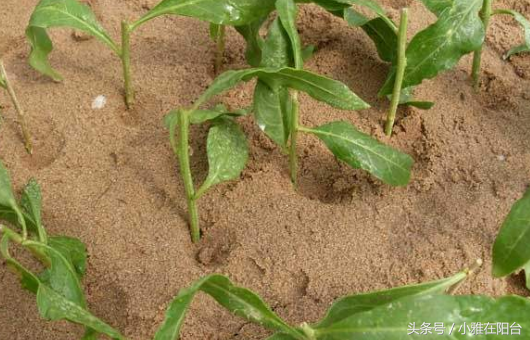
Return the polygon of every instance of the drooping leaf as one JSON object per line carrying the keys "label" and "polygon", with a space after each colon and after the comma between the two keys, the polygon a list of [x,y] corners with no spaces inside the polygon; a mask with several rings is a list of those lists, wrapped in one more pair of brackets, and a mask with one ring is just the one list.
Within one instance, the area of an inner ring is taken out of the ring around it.
{"label": "drooping leaf", "polygon": [[[441,14],[437,22],[419,33],[413,38],[407,49],[407,65],[403,82],[403,89],[420,84],[423,80],[433,78],[442,72],[453,68],[463,56],[480,48],[484,41],[484,27],[479,16],[483,0],[455,0],[452,7]],[[380,92],[380,97],[391,94],[395,83],[396,67],[395,62],[387,80]]]}
{"label": "drooping leaf", "polygon": [[87,252],[85,244],[78,239],[64,236],[57,236],[53,237],[50,237],[48,241],[49,246],[57,251],[62,254],[62,256],[72,264],[79,279],[80,279],[85,275],[86,269]]}
{"label": "drooping leaf", "polygon": [[294,59],[294,67],[297,69],[303,69],[302,44],[298,33],[296,21],[298,10],[296,3],[292,0],[276,0],[276,7],[280,21],[290,41],[290,45]]}
{"label": "drooping leaf", "polygon": [[90,7],[75,0],[41,0],[35,9],[31,17],[26,31],[26,35],[31,47],[31,51],[29,59],[30,65],[40,72],[58,81],[63,78],[49,65],[48,56],[54,47],[45,29],[57,27],[64,27],[73,28],[88,33],[107,45],[116,53],[120,53],[118,47],[99,23],[96,18]]}
{"label": "drooping leaf", "polygon": [[421,0],[422,3],[432,12],[438,16],[440,16],[444,10],[451,8],[454,2],[454,0]]}
{"label": "drooping leaf", "polygon": [[226,277],[219,275],[211,275],[200,280],[191,287],[187,289],[183,289],[175,298],[166,312],[166,317],[163,324],[156,334],[154,340],[178,340],[181,326],[188,308],[193,298],[197,292],[201,291],[209,295],[213,298],[221,305],[231,312],[238,316],[273,330],[283,332],[295,336],[298,340],[300,337],[300,333],[288,325],[274,313],[270,309],[261,298],[249,290],[236,286]]}
{"label": "drooping leaf", "polygon": [[309,132],[314,134],[321,139],[335,156],[352,167],[362,169],[370,173],[384,182],[393,186],[403,186],[408,184],[410,180],[413,160],[410,156],[383,144],[370,136],[358,131],[352,124],[345,122],[334,122],[312,129],[308,129]]}
{"label": "drooping leaf", "polygon": [[248,64],[253,67],[259,67],[261,63],[262,53],[262,48],[263,40],[260,35],[259,32],[261,28],[267,17],[262,17],[253,22],[243,26],[235,26],[236,31],[241,34],[245,40],[247,45],[245,54]]}
{"label": "drooping leaf", "polygon": [[503,224],[495,242],[493,249],[493,275],[496,277],[503,277],[511,274],[521,269],[530,262],[530,247],[528,246],[530,241],[530,190],[528,190],[522,199],[515,203]]}
{"label": "drooping leaf", "polygon": [[133,29],[150,20],[158,16],[171,14],[176,15],[188,16],[220,25],[235,26],[242,26],[253,22],[268,15],[274,9],[274,2],[271,0],[241,0],[237,1],[229,0],[163,0],[136,22],[131,25]]}
{"label": "drooping leaf", "polygon": [[248,158],[248,146],[246,137],[240,128],[238,124],[228,119],[218,119],[210,129],[207,142],[207,148],[209,168],[209,173],[200,191],[203,192],[217,184],[239,178],[246,165]]}
{"label": "drooping leaf", "polygon": [[345,84],[307,71],[288,68],[274,69],[258,68],[256,69],[248,69],[236,71],[228,71],[220,75],[195,103],[196,106],[200,106],[213,97],[225,91],[234,87],[243,81],[248,81],[254,77],[258,77],[260,80],[265,81],[272,88],[276,86],[283,86],[305,92],[315,99],[325,102],[334,107],[347,110],[359,110],[371,107],[361,99],[348,88]]}
{"label": "drooping leaf", "polygon": [[41,275],[41,280],[52,289],[66,299],[77,305],[81,308],[86,308],[86,302],[82,288],[76,270],[70,261],[64,257],[62,253],[48,245],[45,245],[39,242],[28,241],[24,243],[25,247],[39,250],[47,255],[51,264],[49,268],[45,271],[44,275]]}
{"label": "drooping leaf", "polygon": [[74,323],[80,324],[85,326],[92,330],[92,331],[87,331],[89,335],[94,335],[93,331],[104,334],[110,336],[111,338],[120,340],[125,338],[118,331],[94,316],[85,309],[55,291],[44,284],[40,284],[37,294],[37,303],[41,316],[46,319],[53,321],[62,320],[64,319]]}
{"label": "drooping leaf", "polygon": [[[30,217],[24,214],[18,205],[12,190],[12,185],[10,176],[7,170],[0,160],[0,219],[7,221],[22,228],[26,227],[30,228],[35,226],[35,224],[31,224],[26,223],[26,218],[30,219]],[[29,229],[34,231],[36,229]]]}
{"label": "drooping leaf", "polygon": [[509,15],[513,16],[516,21],[521,25],[524,30],[524,40],[525,40],[523,44],[513,48],[507,52],[504,58],[506,59],[517,53],[528,52],[530,51],[530,21],[523,16],[523,15],[516,11],[507,9],[503,9],[501,10],[497,10],[493,13],[498,14],[502,14]]}
{"label": "drooping leaf", "polygon": [[[254,110],[257,124],[266,135],[282,147],[286,148],[290,133],[290,119],[292,108],[292,100],[288,89],[279,85],[272,88],[267,84],[262,81],[258,80],[254,93]],[[293,56],[289,37],[279,19],[280,18],[276,18],[271,25],[266,39],[263,45],[263,50],[262,67],[288,67],[294,65]]]}
{"label": "drooping leaf", "polygon": [[443,293],[448,289],[466,278],[467,274],[463,272],[454,276],[436,281],[400,287],[382,291],[356,295],[345,297],[335,302],[328,311],[326,317],[315,326],[316,329],[329,327],[336,323],[356,314],[369,311],[380,306],[386,305],[400,299],[411,296],[417,296],[439,294]]}
{"label": "drooping leaf", "polygon": [[[473,296],[426,295],[404,298],[363,313],[357,314],[345,319],[326,328],[317,330],[317,340],[343,340],[347,339],[364,340],[382,339],[387,340],[422,339],[433,340],[437,339],[460,340],[472,338],[476,340],[499,340],[507,338],[507,335],[497,334],[498,323],[508,325],[508,332],[511,326],[521,326],[520,335],[511,335],[515,337],[526,338],[530,335],[530,300],[518,296],[505,297],[495,300],[487,297]],[[482,332],[471,336],[471,326],[481,323]],[[431,327],[431,333],[421,334],[421,325]],[[441,326],[437,329],[445,331],[443,335],[439,334],[434,328],[436,324]]]}
{"label": "drooping leaf", "polygon": [[10,239],[6,234],[2,238],[0,245],[0,252],[6,263],[9,268],[13,271],[19,275],[19,279],[22,287],[27,290],[35,294],[37,293],[39,282],[38,278],[26,268],[12,257],[9,252],[9,243]]}
{"label": "drooping leaf", "polygon": [[[403,89],[402,90],[401,92],[399,104],[402,105],[412,106],[423,110],[429,110],[436,105],[432,102],[426,101],[418,101],[414,99],[414,93],[415,87],[411,87]],[[388,99],[391,100],[393,96],[389,95],[388,94]]]}
{"label": "drooping leaf", "polygon": [[398,42],[398,37],[394,30],[383,19],[379,18],[375,18],[363,25],[361,27],[372,40],[377,48],[378,54],[381,60],[388,62],[393,62],[396,58]]}
{"label": "drooping leaf", "polygon": [[288,90],[282,86],[275,91],[266,84],[262,82],[258,82],[255,89],[254,96],[254,108],[256,121],[261,130],[265,132],[274,142],[283,147],[287,147],[287,143],[290,133],[289,125],[290,119],[290,113],[292,109],[292,100]]}
{"label": "drooping leaf", "polygon": [[[40,187],[38,183],[33,179],[31,179],[26,186],[23,192],[20,203],[21,206],[25,215],[31,217],[31,221],[35,226],[40,239],[46,242],[47,238],[46,232],[42,224],[41,212],[42,208],[42,197]],[[26,223],[28,225],[27,220]]]}

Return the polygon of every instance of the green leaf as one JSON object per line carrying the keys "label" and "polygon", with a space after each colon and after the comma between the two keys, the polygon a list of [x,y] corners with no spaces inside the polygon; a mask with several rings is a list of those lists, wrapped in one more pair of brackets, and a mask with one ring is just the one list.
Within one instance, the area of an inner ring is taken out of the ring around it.
{"label": "green leaf", "polygon": [[316,46],[312,45],[308,45],[304,47],[302,51],[302,58],[304,62],[305,62],[311,59],[313,56],[316,50]]}
{"label": "green leaf", "polygon": [[0,252],[4,258],[7,265],[13,271],[19,275],[19,279],[21,284],[23,288],[35,294],[37,293],[39,282],[38,278],[26,268],[12,257],[9,252],[9,238],[6,234],[2,238],[0,245]]}
{"label": "green leaf", "polygon": [[296,3],[292,0],[276,0],[276,7],[280,21],[282,25],[290,40],[291,49],[293,54],[294,60],[294,67],[297,69],[303,69],[302,44],[298,32],[296,22],[298,11]]}
{"label": "green leaf", "polygon": [[267,136],[280,146],[286,147],[290,133],[290,113],[292,110],[292,101],[289,92],[286,88],[281,87],[276,90],[271,89],[268,85],[262,82],[258,82],[255,89],[254,96],[254,108],[256,121],[261,130],[265,132]]}
{"label": "green leaf", "polygon": [[236,1],[230,0],[163,0],[140,19],[132,25],[133,29],[150,20],[156,17],[169,14],[186,16],[195,18],[220,25],[235,26],[242,26],[253,22],[268,15],[274,9],[274,4],[272,1],[256,0],[240,0]]}
{"label": "green leaf", "polygon": [[513,48],[509,51],[508,51],[504,57],[506,59],[517,53],[526,52],[530,51],[530,21],[521,14],[513,10],[504,9],[500,10],[496,10],[493,14],[504,14],[513,16],[517,22],[521,25],[524,30],[524,34],[525,40],[524,44]]}
{"label": "green leaf", "polygon": [[165,321],[156,334],[154,340],[175,340],[179,339],[179,333],[187,310],[193,298],[197,292],[201,291],[209,295],[213,298],[221,305],[234,314],[247,320],[261,325],[270,329],[286,333],[300,339],[301,335],[298,331],[292,328],[288,325],[274,313],[270,309],[262,300],[261,298],[249,290],[236,286],[226,277],[219,275],[211,275],[200,280],[191,287],[180,291],[171,304],[166,313]]}
{"label": "green leaf", "polygon": [[257,67],[261,64],[263,40],[260,35],[260,30],[263,24],[266,20],[267,16],[260,18],[253,22],[243,26],[235,26],[236,31],[242,35],[245,40],[247,44],[245,55],[247,61],[249,65],[253,67]]}
{"label": "green leaf", "polygon": [[11,207],[16,204],[16,200],[13,193],[11,179],[9,173],[1,161],[0,162],[0,206]]}
{"label": "green leaf", "polygon": [[7,85],[4,77],[0,72],[0,87],[5,88],[3,89],[7,89]]}
{"label": "green leaf", "polygon": [[48,241],[48,245],[52,248],[61,253],[63,257],[71,263],[79,279],[81,279],[85,274],[86,270],[87,252],[85,244],[76,238],[72,238],[63,236],[57,236],[55,237],[50,237]]}
{"label": "green leaf", "polygon": [[[439,339],[453,339],[497,340],[505,339],[510,336],[497,334],[495,329],[494,334],[488,334],[483,330],[482,334],[470,335],[469,327],[477,323],[481,323],[484,329],[488,323],[496,327],[500,323],[504,323],[511,327],[514,323],[522,326],[521,335],[514,336],[527,339],[530,334],[530,300],[514,296],[501,298],[497,300],[480,296],[462,296],[433,295],[405,298],[374,309],[370,311],[354,315],[324,329],[317,329],[317,340],[343,340],[347,339],[364,340],[382,339],[387,340],[422,339],[432,340]],[[436,323],[444,323],[444,335],[439,335],[433,329],[432,334],[420,335],[420,327],[425,324],[433,328]],[[410,334],[412,329],[416,329],[417,334]],[[466,330],[465,335],[461,333]]]}
{"label": "green leaf", "polygon": [[82,340],[98,340],[98,333],[94,330],[89,328],[87,329],[86,329],[85,333],[81,339]]}
{"label": "green leaf", "polygon": [[261,80],[266,82],[272,88],[278,86],[282,86],[305,92],[312,97],[320,101],[325,102],[334,107],[347,110],[359,110],[371,107],[361,99],[344,84],[340,82],[306,71],[289,68],[274,69],[262,68],[234,71],[228,71],[220,75],[195,103],[196,107],[200,106],[213,97],[221,93],[234,87],[243,81],[248,81],[256,76]]}
{"label": "green leaf", "polygon": [[436,281],[400,287],[382,291],[345,297],[339,300],[332,305],[324,319],[315,326],[316,329],[321,328],[326,328],[351,316],[372,310],[380,306],[386,305],[400,299],[411,296],[417,296],[438,294],[444,293],[447,289],[464,280],[467,276],[466,272],[462,272],[454,276]]}
{"label": "green leaf", "polygon": [[117,46],[99,23],[89,6],[80,3],[76,0],[41,0],[35,9],[30,19],[29,25],[26,30],[26,35],[31,47],[31,53],[29,59],[30,65],[40,72],[48,76],[57,81],[62,79],[60,75],[51,67],[48,60],[48,56],[54,47],[45,29],[57,27],[65,27],[77,29],[92,35],[111,48],[115,53],[120,54],[119,48]]}
{"label": "green leaf", "polygon": [[[373,41],[377,49],[379,57],[384,61],[389,62],[393,62],[396,58],[398,42],[398,37],[394,29],[388,25],[386,21],[381,18],[376,18],[369,21],[361,27],[365,32]],[[345,19],[348,20],[348,17]]]}
{"label": "green leaf", "polygon": [[429,110],[433,108],[435,104],[434,102],[426,101],[416,101],[412,100],[414,101],[408,101],[403,103],[399,103],[401,104],[409,106],[415,107],[422,110]]}
{"label": "green leaf", "polygon": [[52,247],[39,242],[27,241],[23,245],[28,248],[36,249],[48,255],[51,265],[45,272],[41,279],[44,279],[43,283],[50,286],[50,288],[68,300],[82,308],[86,308],[86,302],[78,276],[77,272],[71,262],[59,251]]}
{"label": "green leaf", "polygon": [[511,274],[521,269],[530,262],[530,188],[521,200],[515,203],[503,224],[495,242],[493,249],[493,275],[496,277],[503,277]]}
{"label": "green leaf", "polygon": [[384,182],[393,186],[403,186],[409,183],[411,175],[411,170],[413,163],[413,159],[409,156],[381,143],[368,135],[360,132],[352,125],[346,122],[333,122],[314,129],[307,129],[307,132],[312,133],[321,139],[336,157],[354,168],[358,168],[367,171]]}
{"label": "green leaf", "polygon": [[262,45],[263,49],[261,63],[260,67],[271,68],[280,68],[293,66],[293,52],[291,48],[289,38],[279,18],[276,18],[272,23],[270,27],[266,38]]}
{"label": "green leaf", "polygon": [[204,192],[213,186],[220,183],[233,180],[238,178],[245,167],[248,159],[248,146],[245,134],[241,130],[238,124],[228,119],[221,119],[216,121],[209,131],[207,143],[207,148],[209,168],[209,173],[204,183],[199,192]]}
{"label": "green leaf", "polygon": [[[420,84],[423,80],[433,78],[442,72],[453,68],[463,56],[480,48],[484,41],[484,27],[479,16],[483,0],[456,0],[450,10],[443,11],[437,22],[419,33],[413,38],[407,49],[407,65],[403,85],[403,89]],[[380,92],[380,96],[391,94],[395,83],[396,67],[395,63],[385,84]]]}
{"label": "green leaf", "polygon": [[40,187],[36,180],[31,179],[26,186],[23,192],[20,203],[24,213],[31,218],[31,223],[25,223],[28,225],[34,224],[40,240],[46,243],[47,237],[46,232],[42,224],[41,212],[42,208],[42,196]]}
{"label": "green leaf", "polygon": [[270,337],[265,340],[297,340],[297,338],[287,334],[281,333],[277,333]]}
{"label": "green leaf", "polygon": [[454,0],[421,0],[422,3],[432,12],[438,16],[439,16],[447,9],[452,7],[454,3]]}
{"label": "green leaf", "polygon": [[[83,325],[99,333],[105,334],[114,339],[125,339],[118,331],[94,316],[85,309],[55,291],[44,284],[40,284],[37,294],[37,302],[40,314],[44,318],[53,321],[61,320],[65,319],[71,322]],[[92,332],[92,339],[94,338]]]}

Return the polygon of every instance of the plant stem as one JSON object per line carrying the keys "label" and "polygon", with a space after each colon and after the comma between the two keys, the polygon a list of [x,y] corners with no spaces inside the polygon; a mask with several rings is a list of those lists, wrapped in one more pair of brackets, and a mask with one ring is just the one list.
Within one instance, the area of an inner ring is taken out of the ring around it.
{"label": "plant stem", "polygon": [[[483,49],[485,42],[474,54],[473,64],[472,69],[472,75],[474,88],[478,91],[480,86],[481,66]],[[481,12],[482,21],[484,26],[485,32],[486,37],[489,26],[490,21],[492,14],[492,4],[493,0],[484,0],[484,3]]]}
{"label": "plant stem", "polygon": [[214,69],[216,75],[219,74],[223,65],[223,61],[225,52],[225,46],[226,26],[224,25],[220,25],[219,28],[219,32],[218,32],[216,41],[217,47],[216,58],[215,62]]}
{"label": "plant stem", "polygon": [[290,175],[292,183],[296,189],[297,185],[298,163],[297,149],[297,145],[299,128],[299,107],[298,92],[294,91],[292,95],[292,99],[293,105],[292,110],[290,132],[291,134],[289,152],[289,157]]}
{"label": "plant stem", "polygon": [[[467,269],[465,271],[466,274],[466,278],[468,278],[475,274],[478,270],[479,271],[483,264],[483,260],[482,259],[478,259]],[[457,283],[451,287],[447,290],[447,294],[452,295],[454,295],[460,288],[464,283],[465,281],[466,280],[462,280]]]}
{"label": "plant stem", "polygon": [[7,73],[3,64],[2,60],[0,58],[0,77],[4,80],[7,91],[12,101],[18,116],[18,122],[20,126],[23,135],[26,151],[30,154],[32,154],[32,146],[31,135],[28,128],[24,112],[19,103],[17,97],[13,88],[8,78]]}
{"label": "plant stem", "polygon": [[407,39],[408,19],[408,9],[404,7],[401,11],[401,18],[399,30],[398,51],[398,61],[396,77],[391,103],[390,111],[389,111],[386,123],[385,130],[386,135],[390,137],[392,133],[396,117],[397,110],[400,102],[403,81],[407,63],[406,54]]}
{"label": "plant stem", "polygon": [[0,225],[0,234],[2,234],[6,235],[9,239],[18,244],[22,244],[24,241],[23,237],[14,231],[7,227],[3,225]]}
{"label": "plant stem", "polygon": [[200,241],[200,229],[199,224],[198,209],[196,204],[195,191],[193,180],[191,172],[189,152],[189,126],[190,128],[189,116],[191,112],[183,110],[179,115],[179,138],[178,153],[180,172],[183,181],[187,199],[189,215],[189,219],[192,241],[195,243]]}
{"label": "plant stem", "polygon": [[122,21],[121,27],[122,33],[122,48],[120,57],[122,61],[124,80],[125,100],[127,108],[130,109],[134,103],[134,92],[132,83],[131,79],[130,62],[130,35],[131,29],[129,25],[126,21]]}

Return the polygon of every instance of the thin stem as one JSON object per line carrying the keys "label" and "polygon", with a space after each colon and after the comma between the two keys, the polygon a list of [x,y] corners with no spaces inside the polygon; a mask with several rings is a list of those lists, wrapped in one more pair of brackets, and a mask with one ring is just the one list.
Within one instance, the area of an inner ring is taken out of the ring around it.
{"label": "thin stem", "polygon": [[2,60],[0,58],[0,77],[4,80],[7,91],[12,101],[14,106],[17,113],[18,120],[23,136],[26,150],[30,154],[32,154],[32,146],[31,135],[28,128],[24,112],[19,103],[17,97],[13,88],[8,78],[7,73],[3,64]]}
{"label": "thin stem", "polygon": [[[466,278],[468,278],[475,274],[478,270],[479,271],[483,264],[483,260],[482,259],[478,259],[467,269],[464,271],[466,274]],[[465,281],[466,280],[462,280],[457,283],[451,287],[447,290],[447,294],[452,295],[454,295],[461,287]]]}
{"label": "thin stem", "polygon": [[180,173],[183,181],[187,199],[189,215],[189,220],[191,232],[191,238],[194,243],[200,241],[200,229],[199,224],[198,209],[196,204],[195,191],[191,172],[189,152],[189,130],[190,124],[189,119],[190,111],[186,111],[182,110],[179,115],[179,137],[178,154],[180,169]]}
{"label": "thin stem", "polygon": [[[480,84],[482,58],[484,43],[474,54],[473,64],[472,69],[472,75],[474,88],[478,91]],[[490,21],[492,14],[492,4],[493,0],[484,0],[484,3],[481,12],[482,21],[484,26],[485,32],[485,36],[487,36]]]}
{"label": "thin stem", "polygon": [[125,94],[125,100],[127,108],[131,108],[134,103],[134,92],[131,78],[130,61],[130,35],[131,29],[129,25],[126,21],[122,21],[121,27],[122,31],[122,48],[121,52],[120,57],[122,61],[124,80]]}
{"label": "thin stem", "polygon": [[291,180],[295,188],[297,187],[298,163],[297,146],[299,127],[299,107],[298,92],[294,91],[292,95],[292,99],[293,105],[292,110],[290,132],[291,134],[289,152],[289,158],[290,174]]}
{"label": "thin stem", "polygon": [[219,31],[217,32],[216,41],[217,46],[216,57],[214,68],[215,74],[219,74],[223,65],[223,61],[225,52],[225,46],[226,26],[224,25],[220,25],[219,27]]}
{"label": "thin stem", "polygon": [[2,234],[6,235],[9,239],[18,244],[22,244],[24,242],[24,238],[20,235],[11,229],[3,225],[0,225],[0,234]]}
{"label": "thin stem", "polygon": [[391,136],[395,122],[397,110],[400,102],[403,81],[407,63],[406,54],[407,39],[408,19],[408,9],[404,7],[401,11],[401,18],[399,30],[398,51],[398,61],[396,77],[391,103],[390,112],[389,110],[385,128],[385,132],[387,136]]}

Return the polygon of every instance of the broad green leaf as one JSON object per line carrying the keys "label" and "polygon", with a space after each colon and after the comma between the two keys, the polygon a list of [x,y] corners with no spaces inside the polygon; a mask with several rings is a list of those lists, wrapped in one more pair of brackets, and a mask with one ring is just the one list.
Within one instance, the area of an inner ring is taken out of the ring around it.
{"label": "broad green leaf", "polygon": [[220,75],[195,103],[196,107],[200,106],[213,97],[221,93],[234,87],[243,81],[248,81],[256,76],[261,80],[266,82],[272,88],[278,86],[282,86],[305,92],[312,97],[320,101],[325,102],[334,107],[347,110],[359,110],[371,107],[361,99],[348,88],[345,84],[307,71],[288,68],[274,69],[260,68],[235,71],[228,71]]}
{"label": "broad green leaf", "polygon": [[495,242],[493,249],[493,275],[496,277],[503,277],[511,274],[521,269],[530,262],[530,190],[528,190],[522,199],[515,203],[503,224]]}
{"label": "broad green leaf", "polygon": [[452,7],[454,0],[421,0],[422,3],[432,12],[438,16],[440,16],[443,12],[445,10]]}
{"label": "broad green leaf", "polygon": [[26,31],[26,35],[31,47],[31,53],[29,59],[30,65],[40,72],[50,77],[55,80],[62,80],[61,76],[51,67],[48,60],[48,56],[54,47],[45,29],[57,27],[65,27],[77,29],[87,33],[95,37],[110,47],[115,53],[120,54],[119,49],[97,20],[90,7],[75,0],[41,0],[35,9],[31,17]]}
{"label": "broad green leaf", "polygon": [[286,324],[284,321],[271,311],[261,298],[249,290],[236,286],[226,277],[219,275],[211,275],[200,280],[191,287],[187,289],[183,289],[174,299],[166,313],[166,317],[163,324],[156,334],[154,340],[178,340],[181,326],[188,308],[193,298],[197,292],[201,291],[209,295],[213,298],[221,305],[234,314],[250,321],[261,325],[270,329],[286,333],[300,340],[300,333]]}
{"label": "broad green leaf", "polygon": [[[497,334],[498,323],[505,324],[509,327],[516,324],[521,326],[520,335],[512,335],[512,337],[526,339],[530,336],[530,300],[515,296],[499,298],[498,300],[480,296],[464,296],[432,295],[430,296],[410,297],[398,300],[366,312],[354,315],[324,329],[318,329],[316,339],[321,340],[344,340],[348,339],[363,340],[372,340],[376,339],[393,340],[418,339],[435,340],[458,340],[462,339],[489,340],[499,340],[509,338],[509,336]],[[472,326],[478,323],[482,323],[482,334],[470,335]],[[444,334],[440,335],[434,329],[435,323],[443,323]],[[427,324],[432,329],[431,333],[421,334],[420,327]],[[485,327],[491,325],[495,327],[492,335],[487,333]]]}
{"label": "broad green leaf", "polygon": [[9,238],[6,234],[2,238],[0,245],[0,251],[8,267],[12,269],[16,273],[19,275],[19,279],[21,284],[23,288],[35,294],[37,293],[39,282],[38,278],[33,274],[26,268],[12,257],[9,252]]}
{"label": "broad green leaf", "polygon": [[413,160],[410,156],[383,144],[370,136],[360,132],[352,124],[345,122],[334,122],[306,131],[314,134],[321,139],[335,156],[352,167],[365,170],[384,182],[393,186],[404,186],[408,184],[410,180]]}
{"label": "broad green leaf", "polygon": [[315,326],[316,329],[329,327],[336,323],[356,314],[366,312],[378,307],[406,297],[439,294],[444,293],[446,290],[465,279],[467,275],[465,271],[455,275],[455,276],[431,282],[406,286],[364,294],[355,295],[342,298],[333,304],[329,310],[325,318]]}
{"label": "broad green leaf", "polygon": [[[442,72],[453,68],[463,56],[480,48],[484,41],[484,27],[479,16],[483,0],[455,0],[452,7],[441,14],[437,22],[419,33],[413,38],[407,49],[407,65],[403,85],[403,89],[420,84],[423,80],[433,78]],[[395,83],[396,67],[395,63],[385,84],[380,92],[380,96],[391,94]]]}
{"label": "broad green leaf", "polygon": [[501,10],[497,10],[493,13],[498,14],[504,14],[513,16],[518,23],[523,27],[524,31],[525,42],[521,45],[513,48],[505,54],[505,58],[508,58],[517,53],[526,52],[530,51],[530,21],[521,14],[513,10],[503,9]]}
{"label": "broad green leaf", "polygon": [[188,16],[220,25],[237,26],[246,25],[266,16],[274,9],[274,2],[271,0],[240,0],[236,1],[232,0],[163,0],[140,19],[132,25],[133,29],[150,20],[158,16],[171,14],[176,15]]}
{"label": "broad green leaf", "polygon": [[296,3],[292,0],[276,0],[276,7],[280,21],[286,33],[290,40],[291,49],[293,54],[294,60],[294,67],[297,69],[303,69],[302,44],[298,32],[297,28],[296,21],[298,10]]}
{"label": "broad green leaf", "polygon": [[238,124],[228,119],[221,119],[216,121],[209,131],[207,143],[207,149],[209,168],[209,172],[200,192],[204,192],[213,186],[220,183],[233,180],[238,178],[245,167],[248,159],[248,146],[245,134],[241,130]]}
{"label": "broad green leaf", "polygon": [[262,53],[262,48],[263,40],[260,35],[259,32],[261,28],[267,17],[262,17],[255,21],[246,25],[242,26],[235,26],[236,31],[241,34],[245,40],[247,45],[245,55],[246,59],[250,66],[255,67],[259,67],[261,63]]}
{"label": "broad green leaf", "polygon": [[86,302],[76,270],[70,261],[59,251],[47,245],[38,242],[28,241],[23,244],[26,248],[34,248],[48,255],[51,264],[50,266],[41,277],[43,283],[50,286],[54,291],[81,308],[86,308]]}
{"label": "broad green leaf", "polygon": [[282,87],[275,91],[266,84],[262,82],[258,82],[255,89],[254,96],[254,105],[255,117],[259,127],[263,131],[276,143],[286,148],[290,133],[289,125],[290,119],[290,113],[292,109],[292,101],[289,92],[286,88]]}
{"label": "broad green leaf", "polygon": [[[276,143],[285,148],[290,135],[290,120],[292,109],[292,100],[288,89],[282,86],[276,86],[272,88],[262,81],[258,80],[254,94],[254,110],[257,123],[261,130]],[[280,18],[276,18],[271,25],[266,39],[263,45],[263,51],[262,66],[267,67],[287,67],[293,65],[293,49],[292,51],[289,37],[279,19]]]}
{"label": "broad green leaf", "polygon": [[55,291],[44,284],[40,284],[37,294],[37,303],[40,315],[44,318],[53,321],[61,320],[65,319],[71,322],[83,325],[99,333],[105,334],[114,339],[125,339],[119,332],[93,315],[85,309]]}
{"label": "broad green leaf", "polygon": [[41,190],[39,184],[33,179],[31,179],[26,186],[23,192],[20,203],[21,206],[25,215],[31,217],[31,223],[27,223],[28,222],[26,219],[26,225],[34,224],[36,228],[36,231],[43,242],[46,242],[47,238],[46,232],[42,224],[41,212],[42,208],[42,199]]}
{"label": "broad green leaf", "polygon": [[76,238],[72,238],[64,236],[57,236],[55,237],[50,237],[48,241],[48,245],[52,248],[61,253],[63,257],[71,263],[80,280],[85,274],[86,270],[87,252],[85,244]]}
{"label": "broad green leaf", "polygon": [[375,18],[360,27],[365,31],[365,32],[373,41],[377,49],[379,57],[384,61],[389,62],[393,62],[396,58],[398,43],[398,37],[394,30],[389,26],[387,22],[380,18]]}

